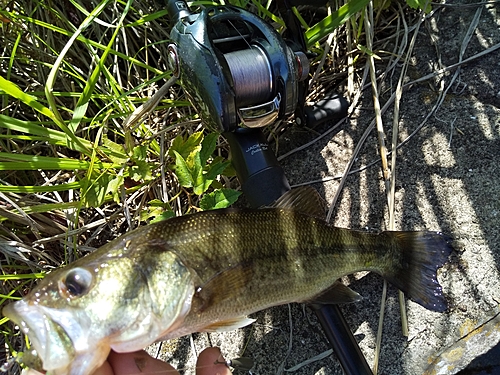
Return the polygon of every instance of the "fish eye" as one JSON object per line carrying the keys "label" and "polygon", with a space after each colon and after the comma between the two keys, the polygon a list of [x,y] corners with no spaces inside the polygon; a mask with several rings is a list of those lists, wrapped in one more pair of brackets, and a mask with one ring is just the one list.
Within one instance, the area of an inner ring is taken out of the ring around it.
{"label": "fish eye", "polygon": [[86,294],[89,290],[92,283],[92,274],[87,270],[83,268],[76,268],[69,271],[66,275],[59,283],[60,292],[64,297],[69,298],[73,298],[82,296]]}

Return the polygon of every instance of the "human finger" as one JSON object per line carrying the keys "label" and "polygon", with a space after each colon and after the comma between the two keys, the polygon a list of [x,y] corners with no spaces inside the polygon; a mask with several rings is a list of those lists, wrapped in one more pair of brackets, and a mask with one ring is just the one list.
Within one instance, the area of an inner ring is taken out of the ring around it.
{"label": "human finger", "polygon": [[[160,374],[165,375],[179,375],[179,373],[169,364],[152,357],[144,351],[139,351],[131,353],[121,353],[111,352],[108,361],[112,368],[114,375],[148,375],[146,374],[156,375]],[[111,375],[109,374],[98,374],[101,375]]]}
{"label": "human finger", "polygon": [[232,373],[226,364],[225,358],[223,358],[219,348],[215,347],[209,347],[202,351],[199,356],[197,361],[196,368],[196,375],[229,375]]}
{"label": "human finger", "polygon": [[108,361],[105,361],[99,368],[94,371],[92,375],[114,375],[113,369],[112,368]]}
{"label": "human finger", "polygon": [[44,373],[37,371],[31,368],[26,368],[28,369],[23,369],[21,373],[23,375],[44,375]]}
{"label": "human finger", "polygon": [[[92,375],[114,375],[113,369],[107,361],[105,361],[101,366],[92,373]],[[45,375],[45,372],[40,372],[35,370],[31,368],[27,368],[22,370],[21,375]]]}

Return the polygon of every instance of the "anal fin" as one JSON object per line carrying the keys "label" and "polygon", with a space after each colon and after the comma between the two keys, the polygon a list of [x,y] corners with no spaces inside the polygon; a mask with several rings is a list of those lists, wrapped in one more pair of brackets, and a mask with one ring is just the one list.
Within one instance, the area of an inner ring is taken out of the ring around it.
{"label": "anal fin", "polygon": [[334,304],[351,303],[360,301],[363,297],[359,294],[343,284],[339,281],[336,281],[330,288],[316,296],[308,302],[321,305],[326,304]]}

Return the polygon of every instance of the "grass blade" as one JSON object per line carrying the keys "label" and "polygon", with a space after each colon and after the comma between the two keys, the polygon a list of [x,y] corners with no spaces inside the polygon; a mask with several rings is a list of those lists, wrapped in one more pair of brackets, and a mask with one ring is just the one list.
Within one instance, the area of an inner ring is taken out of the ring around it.
{"label": "grass blade", "polygon": [[4,185],[0,185],[0,192],[21,193],[39,193],[60,191],[64,191],[81,188],[82,184],[79,182],[72,182],[63,184],[47,186],[24,186]]}
{"label": "grass blade", "polygon": [[[0,170],[36,170],[40,169],[45,170],[87,170],[90,166],[91,162],[67,158],[58,158],[45,156],[31,155],[17,154],[0,152]],[[94,162],[94,166],[101,168],[120,168],[121,164]]]}
{"label": "grass blade", "polygon": [[[18,14],[12,14],[8,12],[2,11],[0,8],[0,16],[3,15],[8,16],[14,20],[20,23],[27,23],[32,24],[36,26],[42,27],[65,36],[71,37],[74,33],[40,20],[30,17]],[[113,49],[111,49],[110,52],[111,54],[115,55],[121,59],[135,65],[148,70],[155,74],[161,74],[165,72],[157,68],[151,66],[139,60],[132,57],[126,55],[126,54]],[[77,36],[76,40],[101,50],[105,50],[107,47],[97,42],[84,37],[81,34]]]}
{"label": "grass blade", "polygon": [[104,9],[110,0],[103,0],[89,15],[81,24],[64,47],[57,58],[48,76],[45,88],[45,92],[49,105],[53,112],[55,117],[59,122],[64,123],[62,117],[58,111],[54,95],[52,93],[58,71],[67,53],[74,43],[77,38],[92,22]]}
{"label": "grass blade", "polygon": [[33,109],[52,120],[63,130],[66,135],[65,140],[65,145],[70,148],[75,149],[85,154],[89,154],[88,150],[82,143],[67,127],[63,120],[61,119],[53,112],[48,108],[39,103],[35,97],[24,92],[16,85],[13,83],[0,76],[0,90],[4,91],[7,94],[21,101]]}
{"label": "grass blade", "polygon": [[330,33],[336,28],[344,23],[363,9],[368,4],[370,0],[352,0],[342,6],[335,12],[330,15],[307,30],[305,34],[307,44],[310,46],[314,44]]}
{"label": "grass blade", "polygon": [[[6,128],[12,130],[37,136],[44,137],[46,141],[52,144],[57,145],[65,146],[72,150],[80,152],[87,152],[92,146],[91,142],[75,136],[76,142],[68,142],[68,137],[66,133],[37,124],[31,121],[22,120],[0,114],[0,128]],[[1,82],[2,77],[0,77]]]}
{"label": "grass blade", "polygon": [[[79,124],[85,114],[98,79],[105,62],[111,50],[111,46],[115,43],[116,38],[123,24],[123,22],[131,6],[132,1],[130,0],[127,3],[125,8],[110,40],[99,61],[96,67],[93,71],[90,78],[87,82],[85,87],[76,105],[72,118],[68,127],[72,132],[76,132]],[[93,20],[92,14],[89,14],[88,19]],[[104,7],[107,0],[102,3]],[[112,86],[117,87],[117,84]]]}

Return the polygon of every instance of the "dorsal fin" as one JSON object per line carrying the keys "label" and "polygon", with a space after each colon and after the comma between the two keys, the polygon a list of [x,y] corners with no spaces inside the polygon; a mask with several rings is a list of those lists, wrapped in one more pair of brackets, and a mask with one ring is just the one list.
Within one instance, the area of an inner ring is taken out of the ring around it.
{"label": "dorsal fin", "polygon": [[270,207],[290,209],[299,211],[310,216],[324,220],[326,216],[326,203],[324,200],[314,188],[310,186],[304,186],[292,189],[285,193],[272,204]]}

